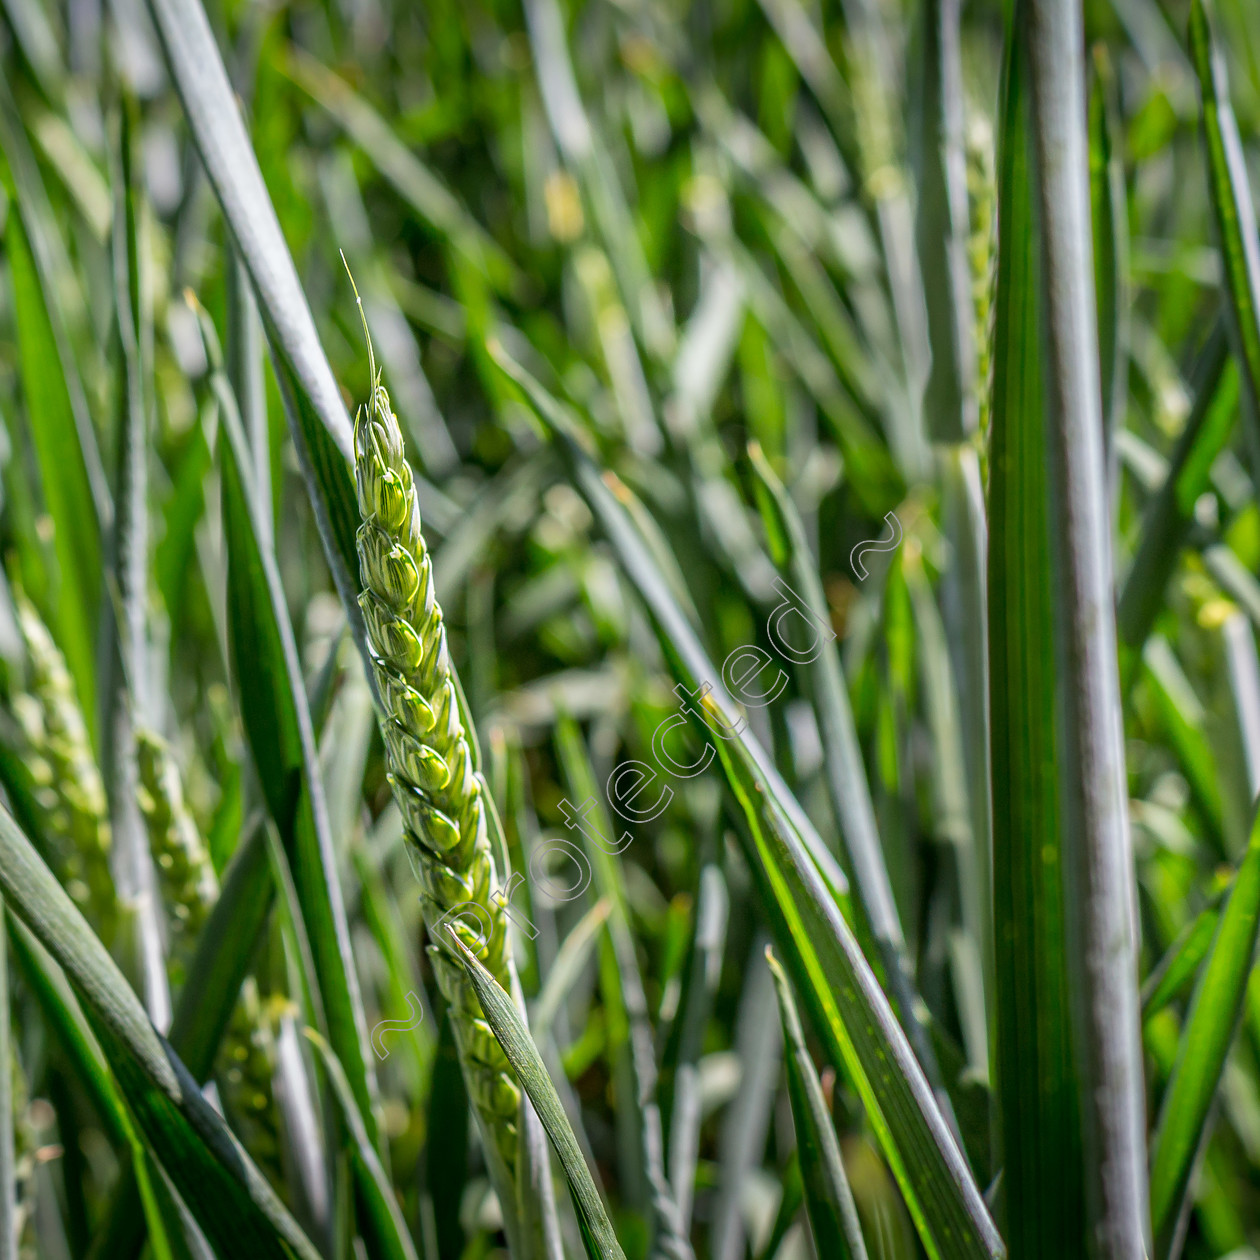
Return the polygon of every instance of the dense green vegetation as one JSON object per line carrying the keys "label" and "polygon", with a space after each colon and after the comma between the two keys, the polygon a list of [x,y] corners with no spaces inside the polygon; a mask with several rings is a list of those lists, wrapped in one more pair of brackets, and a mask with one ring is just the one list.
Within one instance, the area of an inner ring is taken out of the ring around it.
{"label": "dense green vegetation", "polygon": [[805,1257],[1255,1257],[1260,1251],[1260,652],[1260,244],[1252,195],[1260,168],[1260,14],[1253,0],[840,0],[274,1],[0,0],[0,1260],[232,1257],[795,1260]]}

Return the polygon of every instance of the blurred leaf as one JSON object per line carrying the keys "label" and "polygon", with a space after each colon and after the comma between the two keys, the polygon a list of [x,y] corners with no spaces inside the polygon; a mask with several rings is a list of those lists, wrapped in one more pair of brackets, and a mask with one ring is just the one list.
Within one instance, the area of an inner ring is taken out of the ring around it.
{"label": "blurred leaf", "polygon": [[1203,706],[1186,676],[1168,640],[1160,635],[1147,640],[1143,655],[1144,672],[1149,681],[1163,730],[1177,756],[1190,788],[1192,798],[1210,829],[1211,837],[1220,855],[1224,856],[1224,814],[1217,761],[1205,734],[1207,717]]}
{"label": "blurred leaf", "polygon": [[1118,88],[1105,44],[1093,45],[1089,103],[1090,194],[1095,265],[1094,276],[1109,487],[1113,499],[1118,493],[1118,459],[1114,438],[1123,426],[1128,398],[1127,390],[1129,282],[1127,199],[1122,155],[1117,136]]}
{"label": "blurred leaf", "polygon": [[127,982],[6,811],[0,810],[0,884],[14,912],[27,924],[62,967],[88,1010],[93,1027],[142,1133],[213,1245],[225,1257],[318,1260],[317,1252],[216,1113],[204,1099],[184,1065],[153,1028]]}
{"label": "blurred leaf", "polygon": [[[0,1072],[0,1260],[17,1260],[18,1231],[16,1217],[13,1073],[11,1070]],[[17,1056],[11,1038],[10,1007],[8,973],[8,952],[6,941],[4,904],[0,899],[0,1063],[8,1066]]]}
{"label": "blurred leaf", "polygon": [[1260,241],[1242,145],[1231,103],[1223,55],[1215,40],[1211,10],[1206,0],[1192,0],[1190,19],[1190,46],[1202,98],[1202,117],[1215,222],[1228,296],[1229,328],[1249,404],[1246,415],[1253,476],[1260,476]]}
{"label": "blurred leaf", "polygon": [[1260,820],[1258,816],[1252,827],[1250,841],[1233,886],[1226,899],[1188,1011],[1176,1061],[1163,1100],[1152,1149],[1150,1181],[1151,1207],[1158,1260],[1177,1254],[1184,1226],[1185,1200],[1196,1158],[1207,1135],[1209,1119],[1228,1053],[1238,1027],[1260,928]]}
{"label": "blurred leaf", "polygon": [[1134,651],[1142,646],[1162,604],[1168,582],[1192,526],[1196,504],[1209,487],[1209,477],[1214,461],[1231,437],[1237,415],[1238,376],[1230,360],[1224,319],[1217,319],[1198,357],[1192,375],[1193,407],[1170,457],[1165,481],[1146,506],[1135,556],[1124,580],[1117,606],[1117,626],[1124,644]]}
{"label": "blurred leaf", "polygon": [[347,1073],[367,1132],[379,1142],[373,1104],[374,1080],[366,1052],[366,1024],[353,958],[307,700],[285,598],[273,556],[265,544],[249,452],[229,385],[216,371],[222,430],[223,515],[228,545],[228,609],[233,662],[242,717],[269,812],[281,836],[292,870],[302,917],[312,949],[315,973],[308,981],[320,1007],[315,1013],[317,1024],[326,1019],[329,1040]]}
{"label": "blurred leaf", "polygon": [[889,1005],[840,911],[847,892],[843,874],[758,744],[734,717],[736,712],[697,639],[618,502],[630,492],[607,473],[603,478],[572,437],[570,424],[558,404],[501,349],[495,352],[504,371],[524,389],[571,469],[575,481],[649,611],[671,671],[708,716],[694,718],[697,730],[734,732],[715,741],[729,783],[743,810],[752,839],[750,863],[784,950],[830,1053],[849,1070],[930,1255],[1000,1256],[1003,1248],[970,1174]]}
{"label": "blurred leaf", "polygon": [[[676,1260],[694,1260],[680,1222],[675,1195],[666,1175],[663,1128],[657,1094],[658,1073],[654,1029],[651,1022],[629,914],[625,876],[619,854],[626,832],[617,840],[617,828],[606,807],[579,727],[572,717],[561,710],[556,723],[556,741],[565,783],[581,803],[562,802],[567,827],[579,827],[600,895],[609,903],[608,932],[601,953],[600,979],[609,1027],[609,1051],[625,1056],[630,1098],[623,1098],[618,1119],[636,1130],[640,1179],[645,1180],[652,1213],[651,1249]],[[614,1060],[614,1071],[622,1062]]]}
{"label": "blurred leaf", "polygon": [[1215,938],[1220,917],[1220,905],[1218,901],[1195,916],[1152,970],[1143,987],[1143,1019],[1148,1020],[1178,998],[1193,982]]}
{"label": "blurred leaf", "polygon": [[799,1163],[815,1248],[819,1255],[848,1260],[866,1260],[867,1253],[848,1180],[846,1176],[833,1121],[809,1052],[786,974],[768,947],[766,955],[775,983],[784,1035],[789,1095],[798,1144]]}
{"label": "blurred leaf", "polygon": [[928,334],[933,353],[924,398],[924,422],[931,440],[941,442],[963,442],[977,427],[974,309],[970,293],[970,277],[966,246],[968,217],[964,139],[964,90],[960,32],[961,0],[932,0],[923,7],[923,129],[918,221],[918,251],[923,274],[938,280],[925,286]]}
{"label": "blurred leaf", "polygon": [[340,1062],[327,1043],[314,1030],[306,1028],[305,1035],[318,1051],[332,1085],[341,1115],[349,1130],[354,1143],[351,1153],[360,1199],[365,1208],[366,1223],[375,1244],[374,1255],[380,1255],[385,1260],[417,1260],[417,1254],[396,1201],[393,1189],[360,1117],[355,1098]]}
{"label": "blurred leaf", "polygon": [[200,0],[149,0],[149,8],[199,153],[254,286],[298,456],[327,560],[357,645],[367,661],[366,633],[358,603],[358,562],[354,538],[359,522],[351,468],[353,452],[350,420],[315,329],[313,319],[247,135],[223,63]]}
{"label": "blurred leaf", "polygon": [[280,68],[335,120],[419,217],[456,248],[466,253],[500,290],[509,293],[520,285],[520,275],[510,259],[451,193],[436,175],[402,143],[382,116],[345,81],[299,47],[291,46]]}
{"label": "blurred leaf", "polygon": [[[74,680],[90,734],[97,731],[95,645],[102,586],[102,523],[97,517],[82,442],[83,425],[90,432],[91,423],[64,332],[47,297],[50,287],[39,265],[26,221],[34,222],[34,211],[26,211],[26,196],[19,197],[6,170],[7,192],[17,199],[18,212],[9,213],[5,230],[5,249],[10,268],[22,379],[32,441],[38,461],[44,498],[52,522],[59,573],[56,594],[58,640]],[[14,123],[6,118],[0,137],[0,147],[11,153],[7,132]],[[8,112],[0,101],[0,119]]]}
{"label": "blurred leaf", "polygon": [[609,916],[611,904],[608,898],[600,898],[582,917],[565,938],[552,963],[532,1011],[531,1030],[536,1039],[541,1041],[550,1036],[555,1015],[569,995],[570,990],[588,963],[597,940],[599,931]]}

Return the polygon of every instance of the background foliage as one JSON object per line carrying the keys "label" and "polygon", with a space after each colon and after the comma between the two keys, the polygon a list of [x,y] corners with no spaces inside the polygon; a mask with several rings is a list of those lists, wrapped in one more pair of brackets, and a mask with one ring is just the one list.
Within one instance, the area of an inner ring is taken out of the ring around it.
{"label": "background foliage", "polygon": [[[298,0],[260,4],[168,0],[0,0],[0,894],[0,1260],[207,1256],[592,1257],[1252,1256],[1260,1246],[1260,834],[1253,812],[1260,781],[1260,248],[1251,193],[1260,152],[1260,19],[1253,0],[970,1],[654,0]],[[417,892],[426,874],[393,799],[364,655],[351,418],[373,386],[350,269],[406,445],[448,644],[509,867],[520,875],[513,994],[466,960],[488,1024],[544,1124],[487,1129],[485,1099],[472,1109],[454,1040],[472,1027],[436,984]],[[675,755],[715,755],[617,855],[577,838],[561,806],[587,799],[610,837],[608,776],[621,761],[652,761],[654,730],[706,681]],[[772,653],[783,581],[837,636],[783,671],[784,692],[761,709],[733,703],[721,663],[746,644]],[[536,845],[567,836],[590,885],[567,903],[548,896]],[[855,569],[852,550],[889,532],[903,537]]]}

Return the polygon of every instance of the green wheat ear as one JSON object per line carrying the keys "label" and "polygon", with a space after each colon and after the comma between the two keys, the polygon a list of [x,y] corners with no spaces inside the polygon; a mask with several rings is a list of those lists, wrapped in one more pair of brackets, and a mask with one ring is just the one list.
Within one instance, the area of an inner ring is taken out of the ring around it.
{"label": "green wheat ear", "polygon": [[174,957],[171,964],[178,980],[218,895],[218,882],[210,856],[185,801],[178,765],[163,738],[142,728],[135,733],[139,779],[137,795],[170,921]]}
{"label": "green wheat ear", "polygon": [[26,653],[28,667],[25,693],[13,697],[12,709],[27,743],[27,763],[55,852],[53,862],[66,889],[106,943],[111,941],[118,907],[109,860],[111,833],[106,793],[66,661],[36,609],[21,591],[15,591],[17,621]]}
{"label": "green wheat ear", "polygon": [[461,715],[411,473],[405,457],[402,432],[378,373],[357,286],[372,379],[370,402],[358,410],[354,432],[357,497],[362,523],[356,536],[363,590],[358,600],[366,621],[390,782],[411,842],[420,853],[421,905],[433,942],[428,949],[438,982],[448,1002],[469,1094],[487,1133],[493,1134],[509,1169],[516,1165],[516,1124],[520,1092],[446,932],[435,931],[442,916],[468,902],[476,903],[483,929],[479,936],[460,920],[448,921],[506,991],[514,990],[506,914],[490,895],[499,886],[488,835],[484,784],[475,769]]}

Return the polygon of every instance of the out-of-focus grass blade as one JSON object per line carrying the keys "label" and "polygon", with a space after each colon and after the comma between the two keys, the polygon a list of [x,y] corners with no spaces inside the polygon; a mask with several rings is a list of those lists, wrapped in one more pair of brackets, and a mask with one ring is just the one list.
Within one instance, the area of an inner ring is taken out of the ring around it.
{"label": "out-of-focus grass blade", "polygon": [[[17,209],[8,213],[4,239],[13,293],[21,377],[33,446],[39,463],[44,499],[54,525],[54,542],[59,571],[56,600],[58,643],[65,655],[90,732],[97,732],[95,645],[102,589],[102,522],[97,518],[74,400],[77,394],[85,425],[91,429],[82,390],[55,307],[49,306],[47,276],[40,268],[23,210],[26,202],[9,183],[8,193],[17,200]],[[0,130],[0,143],[8,151],[7,136]]]}
{"label": "out-of-focus grass blade", "polygon": [[602,898],[589,909],[569,932],[551,964],[531,1016],[531,1030],[536,1039],[541,1041],[550,1035],[555,1016],[590,958],[600,928],[610,915],[611,903],[608,898]]}
{"label": "out-of-focus grass blade", "polygon": [[729,255],[746,288],[750,310],[818,404],[832,428],[845,459],[852,490],[872,516],[879,516],[904,495],[904,480],[886,448],[880,444],[870,424],[843,387],[831,361],[802,326],[781,295],[747,251],[732,239],[716,246]]}
{"label": "out-of-focus grass blade", "polygon": [[1113,499],[1117,492],[1118,458],[1113,439],[1123,424],[1127,400],[1127,376],[1128,350],[1127,315],[1129,306],[1127,202],[1122,155],[1116,143],[1118,109],[1115,78],[1104,44],[1094,45],[1089,100],[1089,130],[1091,213],[1095,262],[1094,278],[1109,486]]}
{"label": "out-of-focus grass blade", "polygon": [[580,183],[596,229],[609,258],[636,335],[652,359],[666,365],[674,350],[675,332],[671,319],[657,292],[615,168],[598,134],[592,127],[580,97],[565,35],[563,13],[557,0],[525,0],[524,9],[538,83],[547,117],[559,149]]}
{"label": "out-of-focus grass blade", "polygon": [[751,832],[750,861],[782,947],[789,958],[827,1052],[844,1065],[859,1092],[869,1120],[898,1183],[929,1257],[998,1256],[1005,1252],[960,1151],[894,1015],[842,917],[822,887],[788,822],[746,763],[731,754],[724,742],[718,750]]}
{"label": "out-of-focus grass blade", "polygon": [[626,1055],[633,1088],[633,1102],[623,1099],[620,1114],[636,1129],[642,1177],[650,1197],[653,1223],[652,1249],[678,1260],[692,1260],[692,1252],[680,1226],[676,1202],[665,1171],[663,1129],[657,1094],[658,1072],[655,1053],[655,1039],[629,917],[624,874],[619,857],[591,839],[588,828],[603,836],[607,846],[617,848],[617,829],[606,808],[580,728],[569,714],[560,712],[556,726],[556,741],[565,781],[580,802],[576,816],[587,820],[582,826],[584,844],[601,896],[609,901],[608,939],[600,977],[609,1024],[622,1023],[624,1042],[609,1047]]}
{"label": "out-of-focus grass blade", "polygon": [[448,1009],[441,1020],[425,1118],[428,1133],[450,1133],[440,1156],[428,1150],[425,1157],[425,1190],[433,1205],[437,1257],[441,1260],[457,1260],[463,1253],[465,1238],[459,1206],[468,1179],[469,1101],[457,1053],[452,1024],[452,1012]]}
{"label": "out-of-focus grass blade", "polygon": [[97,1230],[89,1255],[94,1260],[116,1260],[123,1255],[137,1254],[146,1232],[155,1260],[192,1260],[180,1215],[151,1150],[139,1137],[118,1086],[63,974],[30,930],[18,919],[10,917],[9,930],[14,956],[47,1025],[65,1054],[75,1076],[84,1087],[113,1142],[129,1148],[132,1162],[124,1164],[120,1179],[126,1187],[129,1218],[121,1230],[115,1213],[108,1213]]}
{"label": "out-of-focus grass blade", "polygon": [[292,868],[301,914],[312,946],[316,975],[308,978],[323,1007],[330,1042],[347,1072],[367,1131],[379,1141],[373,1106],[374,1078],[366,1051],[366,1025],[352,952],[305,689],[285,599],[273,555],[259,540],[267,536],[258,516],[249,451],[229,385],[217,366],[213,374],[222,425],[223,514],[228,546],[228,591],[229,625],[241,713],[269,813],[276,823]]}
{"label": "out-of-focus grass blade", "polygon": [[1178,1252],[1187,1192],[1196,1157],[1202,1145],[1226,1059],[1240,1019],[1260,928],[1260,820],[1258,816],[1252,827],[1248,848],[1220,915],[1220,921],[1191,1002],[1173,1071],[1164,1096],[1151,1157],[1150,1190],[1157,1260],[1164,1260]]}
{"label": "out-of-focus grass blade", "polygon": [[[343,252],[363,289],[363,310],[381,359],[391,396],[405,427],[409,443],[429,475],[442,478],[458,464],[459,456],[439,410],[421,361],[420,347],[393,293],[390,277],[395,268],[375,255],[373,235],[349,153],[339,153],[320,166],[320,182],[331,223],[336,224]],[[426,506],[422,495],[422,514]]]}
{"label": "out-of-focus grass blade", "polygon": [[239,408],[243,428],[248,438],[255,475],[255,487],[258,497],[258,517],[261,524],[271,526],[275,511],[273,480],[279,471],[272,466],[263,356],[264,352],[262,326],[249,281],[249,274],[238,252],[232,248],[226,261],[226,343],[224,348],[226,372]]}
{"label": "out-of-focus grass blade", "polygon": [[961,0],[930,0],[923,8],[923,103],[922,170],[918,206],[918,250],[923,274],[936,279],[925,287],[927,323],[932,356],[924,398],[924,425],[933,441],[959,443],[976,430],[978,419],[974,317],[967,247],[968,214],[965,157],[963,148],[964,104],[960,39]]}
{"label": "out-of-focus grass blade", "polygon": [[[1029,224],[1028,247],[1041,250],[1042,283],[1012,291],[1007,298],[1044,314],[1038,348],[1043,357],[1044,414],[1037,461],[1049,465],[1045,510],[1054,541],[1046,577],[1056,585],[1048,619],[1035,629],[1057,646],[1054,702],[1061,707],[1057,784],[1062,804],[1062,868],[1073,1039],[1079,1092],[1087,1232],[1069,1252],[1091,1246],[1103,1253],[1137,1254],[1149,1231],[1143,1067],[1137,985],[1134,870],[1127,815],[1128,801],[1116,635],[1092,260],[1082,17],[1079,7],[1054,0],[1029,0],[1014,11],[1008,42],[1025,42],[1030,93],[1029,135],[1033,145],[1037,218]],[[1023,73],[1017,56],[1007,83],[1018,91]],[[1007,154],[1020,147],[1018,127],[1007,134]],[[1046,1163],[1049,1176],[1060,1176],[1062,1167]]]}
{"label": "out-of-focus grass blade", "polygon": [[144,1136],[213,1245],[223,1257],[317,1260],[319,1255],[215,1111],[207,1104],[186,1068],[152,1026],[124,978],[65,893],[6,811],[0,811],[0,885],[11,907],[59,963],[86,1005],[97,1037]]}
{"label": "out-of-focus grass blade", "polygon": [[1211,677],[1214,693],[1211,709],[1220,772],[1226,849],[1233,856],[1246,851],[1260,782],[1260,666],[1255,637],[1247,617],[1223,599],[1205,610],[1204,628],[1215,651]]}
{"label": "out-of-focus grass blade", "polygon": [[1042,348],[1038,304],[1025,299],[1043,283],[1032,201],[1032,146],[1028,131],[1029,94],[1023,41],[1016,36],[1008,53],[1000,145],[999,237],[988,515],[988,560],[996,1049],[994,1084],[1004,1157],[1005,1236],[1013,1255],[1057,1257],[1082,1251],[1081,1221],[1085,1192],[1079,1143],[1079,1104],[1070,1036],[1059,797],[1055,777],[1046,768],[1057,766],[1056,671],[1053,642],[1047,632],[1056,595],[1051,581],[1042,384]]}
{"label": "out-of-focus grass blade", "polygon": [[[17,1260],[16,1184],[12,1071],[0,1073],[0,1260]],[[8,1065],[14,1052],[11,1041],[8,974],[8,952],[6,941],[4,904],[0,900],[0,1061]]]}
{"label": "out-of-focus grass blade", "polygon": [[[932,828],[943,852],[950,852],[957,874],[957,890],[962,922],[949,939],[957,944],[949,949],[961,1024],[970,1062],[987,1076],[988,1030],[984,1006],[984,979],[982,961],[989,919],[983,895],[987,854],[978,847],[972,824],[979,811],[971,808],[959,693],[942,620],[917,539],[911,539],[898,555],[912,613],[923,712],[934,750],[926,776],[932,789]],[[938,1082],[949,1075],[943,1069],[934,1084]]]}
{"label": "out-of-focus grass blade", "polygon": [[[761,7],[822,108],[838,144],[860,179],[873,208],[898,335],[898,343],[913,423],[908,427],[911,438],[918,438],[920,392],[929,355],[923,281],[915,248],[913,215],[907,185],[899,169],[899,155],[894,150],[895,122],[890,97],[897,79],[880,13],[875,5],[860,3],[843,6],[846,30],[844,72],[837,66],[812,14],[797,0],[761,0]],[[920,472],[923,453],[918,442],[908,450],[910,472]]]}
{"label": "out-of-focus grass blade", "polygon": [[[199,1085],[207,1080],[271,906],[274,889],[268,866],[264,824],[260,813],[249,825],[224,875],[218,899],[200,935],[176,1007],[168,1038],[171,1046]],[[98,1248],[102,1260],[123,1260],[139,1254],[143,1239],[138,1211],[139,1194],[146,1193],[129,1170],[124,1170],[106,1214],[101,1234],[109,1243]]]}
{"label": "out-of-focus grass blade", "polygon": [[168,1038],[198,1083],[208,1078],[218,1048],[271,907],[274,889],[267,861],[264,823],[260,813],[250,823],[225,873],[217,901],[199,937],[176,1008]]}
{"label": "out-of-focus grass blade", "polygon": [[161,536],[155,547],[156,584],[173,632],[178,632],[196,567],[195,532],[205,510],[205,478],[212,465],[212,453],[206,435],[206,421],[215,414],[213,404],[208,404],[190,433],[177,466],[172,471],[173,487],[163,513]]}
{"label": "out-of-focus grass blade", "polygon": [[781,1074],[781,1023],[775,1017],[777,1006],[772,975],[765,963],[766,940],[764,931],[758,931],[751,942],[742,972],[741,991],[734,1026],[734,1049],[740,1069],[739,1091],[724,1116],[718,1139],[719,1190],[713,1213],[710,1248],[713,1260],[741,1260],[745,1255],[747,1230],[743,1211],[748,1181],[762,1162]]}
{"label": "out-of-focus grass blade", "polygon": [[1149,975],[1142,991],[1144,1021],[1148,1020],[1178,998],[1194,979],[1215,938],[1220,916],[1219,900],[1198,914],[1186,927]]}
{"label": "out-of-focus grass blade", "polygon": [[247,135],[221,57],[200,0],[149,0],[149,8],[161,39],[167,65],[182,100],[196,146],[253,283],[301,467],[327,560],[357,645],[367,662],[366,631],[358,604],[358,561],[355,540],[359,519],[351,469],[353,450],[350,420],[315,329],[313,319]]}
{"label": "out-of-focus grass blade", "polygon": [[[363,918],[383,957],[388,975],[388,1002],[382,997],[381,1005],[385,1016],[410,1022],[411,1006],[409,998],[416,969],[398,902],[391,894],[380,872],[372,864],[364,849],[358,847],[352,855],[353,867],[361,882],[360,907]],[[415,1039],[409,1039],[409,1046],[418,1045],[417,1052],[397,1056],[401,1061],[400,1066],[415,1097],[423,1097],[431,1077],[437,1034],[437,1024],[429,1007],[427,995],[423,991],[418,994],[425,1014]]]}
{"label": "out-of-focus grass blade", "polygon": [[5,0],[3,7],[8,26],[12,31],[23,58],[43,92],[50,100],[60,103],[64,93],[66,73],[54,31],[47,15],[42,6],[29,0]]}
{"label": "out-of-focus grass blade", "polygon": [[1193,407],[1171,456],[1165,481],[1145,509],[1137,551],[1125,577],[1117,606],[1117,626],[1124,645],[1133,652],[1140,649],[1164,601],[1164,593],[1181,548],[1192,528],[1195,506],[1200,496],[1208,490],[1211,466],[1231,436],[1237,414],[1238,375],[1228,353],[1228,339],[1224,320],[1217,321],[1198,357],[1192,375]]}
{"label": "out-of-focus grass blade", "polygon": [[1243,149],[1231,103],[1223,54],[1216,41],[1208,0],[1193,0],[1190,15],[1190,48],[1200,87],[1212,202],[1228,297],[1229,327],[1249,403],[1248,443],[1252,460],[1253,475],[1260,475],[1260,240]]}
{"label": "out-of-focus grass blade", "polygon": [[14,957],[26,984],[34,996],[46,1024],[63,1051],[77,1080],[83,1085],[113,1142],[130,1148],[131,1164],[125,1164],[121,1176],[128,1188],[128,1219],[125,1237],[114,1228],[115,1218],[111,1213],[99,1228],[90,1255],[96,1260],[113,1260],[138,1250],[146,1228],[155,1260],[191,1260],[182,1225],[169,1195],[158,1190],[161,1177],[152,1154],[137,1135],[125,1102],[75,999],[59,969],[27,927],[11,915],[8,926]]}
{"label": "out-of-focus grass blade", "polygon": [[136,794],[138,780],[134,732],[137,721],[153,726],[159,721],[149,646],[149,424],[153,352],[152,312],[148,298],[150,276],[144,241],[145,206],[136,179],[136,102],[124,96],[110,149],[114,202],[110,253],[117,339],[122,367],[118,404],[114,514],[108,549],[112,570],[111,599],[104,615],[106,651],[100,681],[102,739],[99,761],[109,800],[112,843],[111,858],[120,905],[125,908],[126,956],[134,954],[140,991],[155,1026],[165,1029],[170,1022],[171,1002],[158,900],[151,894],[155,881],[149,842]]}
{"label": "out-of-focus grass blade", "polygon": [[85,297],[71,262],[16,103],[4,78],[0,78],[0,168],[4,190],[17,193],[17,204],[33,266],[40,285],[56,353],[78,441],[78,455],[83,464],[98,534],[106,533],[112,517],[112,505],[92,417],[72,347],[72,337],[87,321]]}
{"label": "out-of-focus grass blade", "polygon": [[[844,875],[755,739],[746,730],[734,737],[715,739],[728,781],[744,812],[754,842],[749,861],[763,894],[763,900],[829,1052],[849,1070],[931,1256],[990,1256],[1002,1254],[1002,1244],[962,1156],[890,1006],[840,912],[846,898]],[[493,351],[504,371],[525,391],[567,461],[573,478],[651,614],[660,644],[675,677],[698,699],[704,682],[712,688],[700,702],[719,728],[734,732],[736,711],[711,663],[619,503],[630,493],[609,475],[602,477],[572,436],[570,423],[559,405],[500,348]],[[699,732],[708,732],[708,719],[695,718]]]}
{"label": "out-of-focus grass blade", "polygon": [[775,1260],[781,1245],[792,1226],[804,1198],[804,1192],[799,1157],[799,1147],[792,1151],[782,1175],[782,1193],[778,1209],[768,1238],[756,1260]]}
{"label": "out-of-focus grass blade", "polygon": [[842,1161],[834,1125],[814,1064],[806,1046],[803,1031],[786,974],[767,946],[766,957],[774,978],[784,1036],[787,1078],[805,1198],[817,1255],[842,1260],[866,1260],[867,1253],[856,1209]]}
{"label": "out-of-focus grass blade", "polygon": [[[827,642],[802,671],[807,677],[820,728],[825,782],[838,829],[846,869],[851,875],[865,924],[875,945],[903,1027],[943,1107],[949,1108],[926,1024],[926,1008],[916,994],[904,936],[885,861],[838,652],[833,642]],[[828,624],[828,609],[817,568],[796,508],[757,443],[749,445],[749,463],[755,475],[754,485],[777,563],[789,571],[795,592],[822,624]]]}
{"label": "out-of-focus grass blade", "polygon": [[417,1253],[401,1214],[393,1188],[363,1124],[355,1098],[340,1062],[326,1041],[312,1029],[305,1028],[305,1035],[316,1048],[324,1065],[342,1116],[354,1143],[351,1153],[360,1200],[364,1206],[367,1226],[375,1247],[372,1253],[386,1260],[417,1260]]}
{"label": "out-of-focus grass blade", "polygon": [[1207,719],[1203,706],[1186,676],[1168,640],[1161,635],[1147,640],[1143,655],[1144,668],[1165,733],[1177,755],[1195,804],[1210,830],[1212,838],[1219,852],[1224,855],[1224,812],[1216,759],[1205,735]]}
{"label": "out-of-focus grass blade", "polygon": [[559,1099],[537,1049],[512,1000],[453,932],[452,937],[462,954],[465,968],[487,1020],[536,1111],[565,1171],[581,1230],[583,1243],[589,1260],[625,1260],[624,1256]]}
{"label": "out-of-focus grass blade", "polygon": [[721,871],[714,862],[705,862],[700,871],[691,959],[680,1000],[680,1013],[671,1027],[663,1058],[665,1084],[661,1111],[669,1117],[668,1144],[668,1170],[683,1233],[689,1232],[700,1146],[702,1115],[700,1061],[715,994],[720,982],[729,916],[729,895]]}
{"label": "out-of-focus grass blade", "polygon": [[299,47],[291,46],[280,68],[322,108],[363,151],[395,190],[439,235],[466,254],[502,292],[509,293],[521,283],[515,264],[436,176],[400,141],[383,117],[345,81]]}

